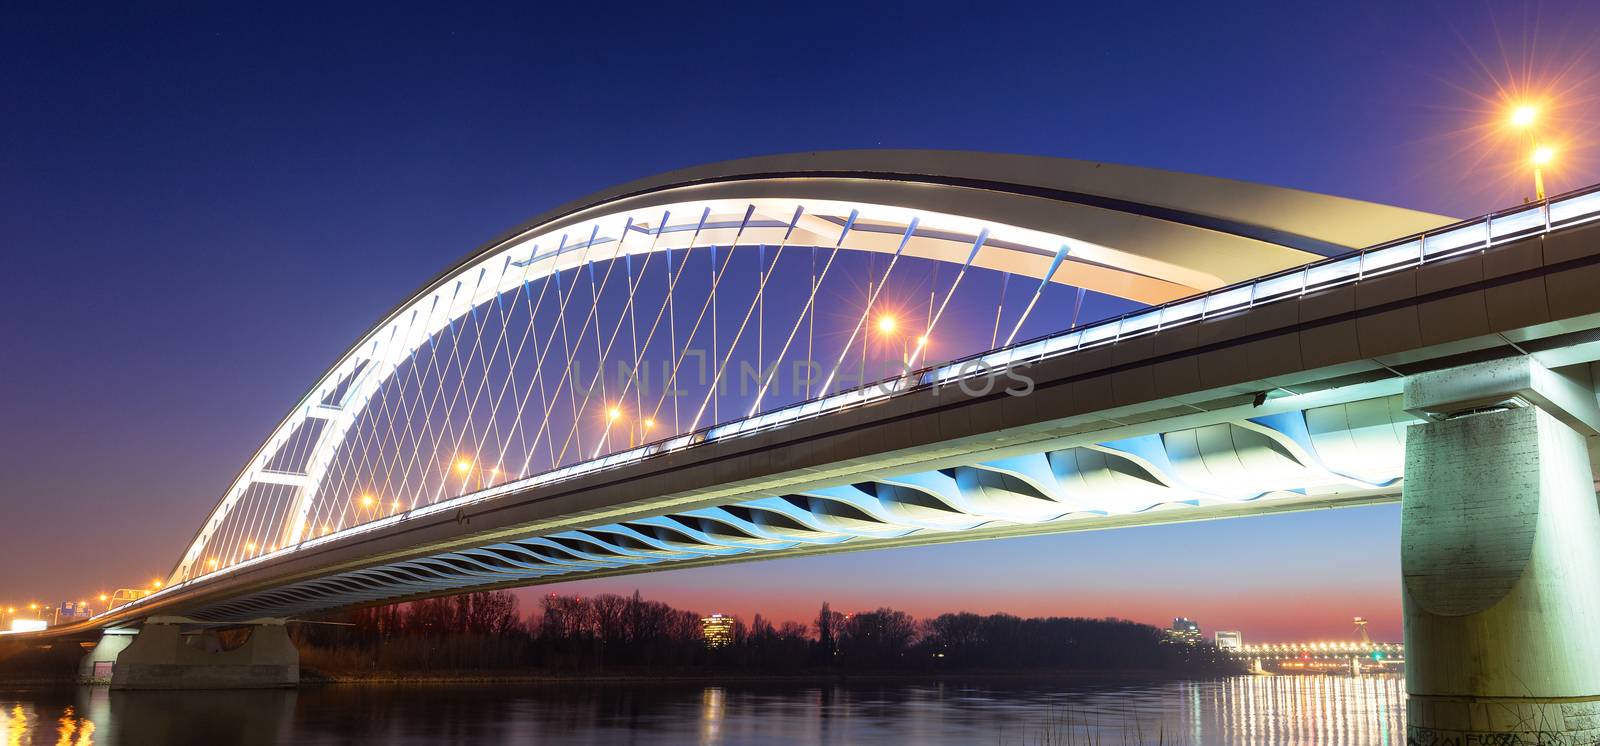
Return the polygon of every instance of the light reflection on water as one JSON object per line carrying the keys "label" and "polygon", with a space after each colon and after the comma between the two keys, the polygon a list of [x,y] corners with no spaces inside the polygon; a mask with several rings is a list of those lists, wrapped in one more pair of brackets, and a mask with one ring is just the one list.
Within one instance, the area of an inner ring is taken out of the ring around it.
{"label": "light reflection on water", "polygon": [[496,744],[700,744],[714,746],[889,743],[946,744],[1122,744],[1403,745],[1404,684],[1400,675],[1244,677],[1198,681],[983,680],[924,683],[873,681],[829,684],[774,682],[633,684],[333,686],[296,691],[124,692],[95,687],[0,691],[0,731],[6,744],[341,744],[350,742]]}

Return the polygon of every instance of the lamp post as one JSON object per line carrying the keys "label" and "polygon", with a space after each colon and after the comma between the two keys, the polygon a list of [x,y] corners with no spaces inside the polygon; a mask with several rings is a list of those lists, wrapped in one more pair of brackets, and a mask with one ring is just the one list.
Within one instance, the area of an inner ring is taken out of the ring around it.
{"label": "lamp post", "polygon": [[1535,198],[1538,202],[1544,200],[1546,196],[1542,175],[1542,167],[1550,163],[1554,157],[1554,152],[1552,148],[1545,146],[1537,146],[1533,151],[1531,159],[1533,170],[1536,191]]}
{"label": "lamp post", "polygon": [[[898,324],[897,319],[891,315],[884,315],[879,317],[876,323],[876,327],[879,333],[885,336],[895,335]],[[908,338],[903,335],[898,335],[902,345],[902,351],[901,362],[902,366],[908,365],[909,355]]]}
{"label": "lamp post", "polygon": [[485,474],[498,476],[499,468],[484,469],[476,467],[473,459],[463,455],[458,455],[455,461],[454,466],[457,472],[462,475],[462,489],[465,493],[469,487],[475,474],[478,485],[477,489],[481,490],[486,487]]}
{"label": "lamp post", "polygon": [[[913,337],[902,333],[899,337],[902,347],[901,365],[903,370],[897,372],[897,375],[903,374],[912,367],[915,358],[926,352],[929,340],[926,334]],[[893,335],[898,327],[898,321],[892,316],[887,315],[879,317],[876,326],[877,330],[884,335]]]}
{"label": "lamp post", "polygon": [[[610,445],[610,435],[612,427],[621,419],[623,414],[620,406],[612,405],[606,409],[606,422],[604,434],[604,447],[609,449]],[[630,431],[630,445],[631,443],[631,429]]]}
{"label": "lamp post", "polygon": [[1554,149],[1540,144],[1534,125],[1538,119],[1539,109],[1532,105],[1520,105],[1513,110],[1510,119],[1510,125],[1526,134],[1524,145],[1532,150],[1530,160],[1533,170],[1536,202],[1546,198],[1542,175],[1542,169],[1554,159]]}
{"label": "lamp post", "polygon": [[[627,427],[628,445],[630,449],[647,441],[649,431],[656,425],[654,418],[646,417],[638,420],[630,421]],[[612,405],[606,409],[605,443],[609,448],[609,438],[612,427],[620,420],[625,419],[625,414],[620,406]]]}

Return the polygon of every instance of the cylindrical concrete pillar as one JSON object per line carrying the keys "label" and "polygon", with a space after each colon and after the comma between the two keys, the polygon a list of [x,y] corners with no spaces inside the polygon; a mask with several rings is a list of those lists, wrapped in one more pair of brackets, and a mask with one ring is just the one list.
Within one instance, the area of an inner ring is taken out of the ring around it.
{"label": "cylindrical concrete pillar", "polygon": [[1600,743],[1600,517],[1584,435],[1538,406],[1523,406],[1414,425],[1408,430],[1402,516],[1402,559],[1408,701],[1408,742],[1421,744],[1474,743],[1581,744]]}

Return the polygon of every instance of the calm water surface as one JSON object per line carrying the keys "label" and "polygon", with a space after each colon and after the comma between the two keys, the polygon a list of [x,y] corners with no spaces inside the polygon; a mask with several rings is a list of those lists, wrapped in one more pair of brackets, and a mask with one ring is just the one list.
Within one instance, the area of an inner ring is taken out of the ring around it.
{"label": "calm water surface", "polygon": [[1163,682],[1021,681],[726,684],[333,686],[293,691],[209,692],[112,692],[102,687],[0,691],[0,731],[7,744],[340,744],[369,742],[403,744],[745,745],[866,744],[1272,744],[1403,744],[1404,680],[1400,676],[1282,676]]}

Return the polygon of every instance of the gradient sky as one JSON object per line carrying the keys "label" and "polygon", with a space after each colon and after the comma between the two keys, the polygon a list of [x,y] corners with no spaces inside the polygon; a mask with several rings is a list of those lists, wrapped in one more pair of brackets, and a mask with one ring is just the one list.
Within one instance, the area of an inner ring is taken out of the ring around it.
{"label": "gradient sky", "polygon": [[[1308,189],[1466,217],[1517,202],[1531,191],[1516,148],[1495,124],[1509,95],[1549,94],[1549,130],[1562,155],[1547,177],[1552,193],[1600,181],[1596,142],[1599,4],[1215,4],[969,5],[760,4],[499,9],[397,4],[331,13],[323,6],[109,8],[43,3],[0,10],[0,251],[7,280],[0,311],[0,603],[62,600],[164,576],[200,521],[246,459],[316,375],[383,311],[467,250],[548,207],[625,180],[708,161],[788,151],[870,147],[948,148],[1052,155],[1152,166]],[[1398,509],[1394,506],[746,564],[550,586],[558,592],[633,591],[689,608],[803,619],[825,598],[842,611],[889,604],[922,615],[948,610],[1118,616],[1164,624],[1180,614],[1257,639],[1349,634],[1351,615],[1371,617],[1375,636],[1399,639]]]}

